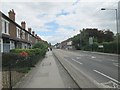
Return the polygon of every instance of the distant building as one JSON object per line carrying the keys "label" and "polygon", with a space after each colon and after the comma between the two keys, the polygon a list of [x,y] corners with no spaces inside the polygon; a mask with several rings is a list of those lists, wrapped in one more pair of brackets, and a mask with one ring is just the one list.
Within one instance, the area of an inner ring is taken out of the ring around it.
{"label": "distant building", "polygon": [[60,43],[60,48],[63,49],[69,50],[73,49],[72,40],[70,39],[68,39]]}
{"label": "distant building", "polygon": [[60,43],[58,43],[54,45],[55,50],[56,49],[60,49]]}

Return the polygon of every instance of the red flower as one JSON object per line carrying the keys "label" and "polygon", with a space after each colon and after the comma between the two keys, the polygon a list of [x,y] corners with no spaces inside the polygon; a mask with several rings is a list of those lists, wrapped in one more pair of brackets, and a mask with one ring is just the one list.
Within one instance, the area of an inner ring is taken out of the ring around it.
{"label": "red flower", "polygon": [[28,53],[24,51],[20,53],[20,56],[28,56]]}

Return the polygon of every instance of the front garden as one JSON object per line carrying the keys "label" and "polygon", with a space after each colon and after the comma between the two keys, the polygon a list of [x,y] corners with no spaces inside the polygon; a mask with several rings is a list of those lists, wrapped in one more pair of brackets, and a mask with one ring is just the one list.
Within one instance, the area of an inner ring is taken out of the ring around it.
{"label": "front garden", "polygon": [[47,45],[43,43],[39,42],[35,44],[32,48],[33,49],[14,49],[9,52],[11,53],[3,53],[2,56],[2,73],[3,79],[2,77],[3,81],[3,88],[9,88],[10,86],[14,86],[15,84],[21,80],[21,78],[25,76],[25,74],[29,72],[33,66],[34,68],[35,66],[38,62],[42,61],[42,60],[45,56],[47,49]]}

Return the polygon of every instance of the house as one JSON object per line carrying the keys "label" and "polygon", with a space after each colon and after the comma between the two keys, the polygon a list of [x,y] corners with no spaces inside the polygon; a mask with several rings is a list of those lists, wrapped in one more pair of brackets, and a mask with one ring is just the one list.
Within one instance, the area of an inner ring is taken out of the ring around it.
{"label": "house", "polygon": [[17,24],[15,21],[15,13],[13,9],[8,12],[8,16],[7,16],[1,12],[0,11],[1,15],[1,19],[0,17],[1,21],[0,19],[1,23],[1,27],[3,28],[0,28],[1,32],[0,43],[0,51],[3,52],[9,52],[10,50],[18,48],[23,49],[31,48],[33,44],[34,44],[39,41],[40,41],[39,37],[37,36],[36,38],[35,34],[34,30],[33,32],[31,28],[28,28],[28,30],[26,30],[26,22],[24,21],[21,22],[21,25]]}
{"label": "house", "polygon": [[61,50],[62,49],[66,49],[69,50],[73,49],[72,41],[70,37],[69,39],[66,40],[61,42],[60,45]]}

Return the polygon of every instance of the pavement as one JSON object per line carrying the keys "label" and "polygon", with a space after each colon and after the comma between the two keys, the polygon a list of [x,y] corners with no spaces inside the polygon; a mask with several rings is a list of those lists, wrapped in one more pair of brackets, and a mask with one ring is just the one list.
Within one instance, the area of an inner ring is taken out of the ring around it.
{"label": "pavement", "polygon": [[81,51],[77,52],[79,51],[73,51],[61,50],[57,49],[59,50],[53,50],[53,51],[56,56],[60,61],[66,68],[78,84],[81,88],[119,88],[118,83],[120,83],[118,79],[118,66],[119,68],[118,63],[118,58],[117,56],[102,54],[86,52]]}
{"label": "pavement", "polygon": [[52,52],[53,51],[48,51],[50,52],[47,52],[46,56],[42,61],[42,62],[38,64],[36,68],[33,70],[32,71],[27,77],[21,84],[20,86],[19,84],[19,88],[65,88],[65,86],[61,76],[60,75],[59,71],[54,58]]}

